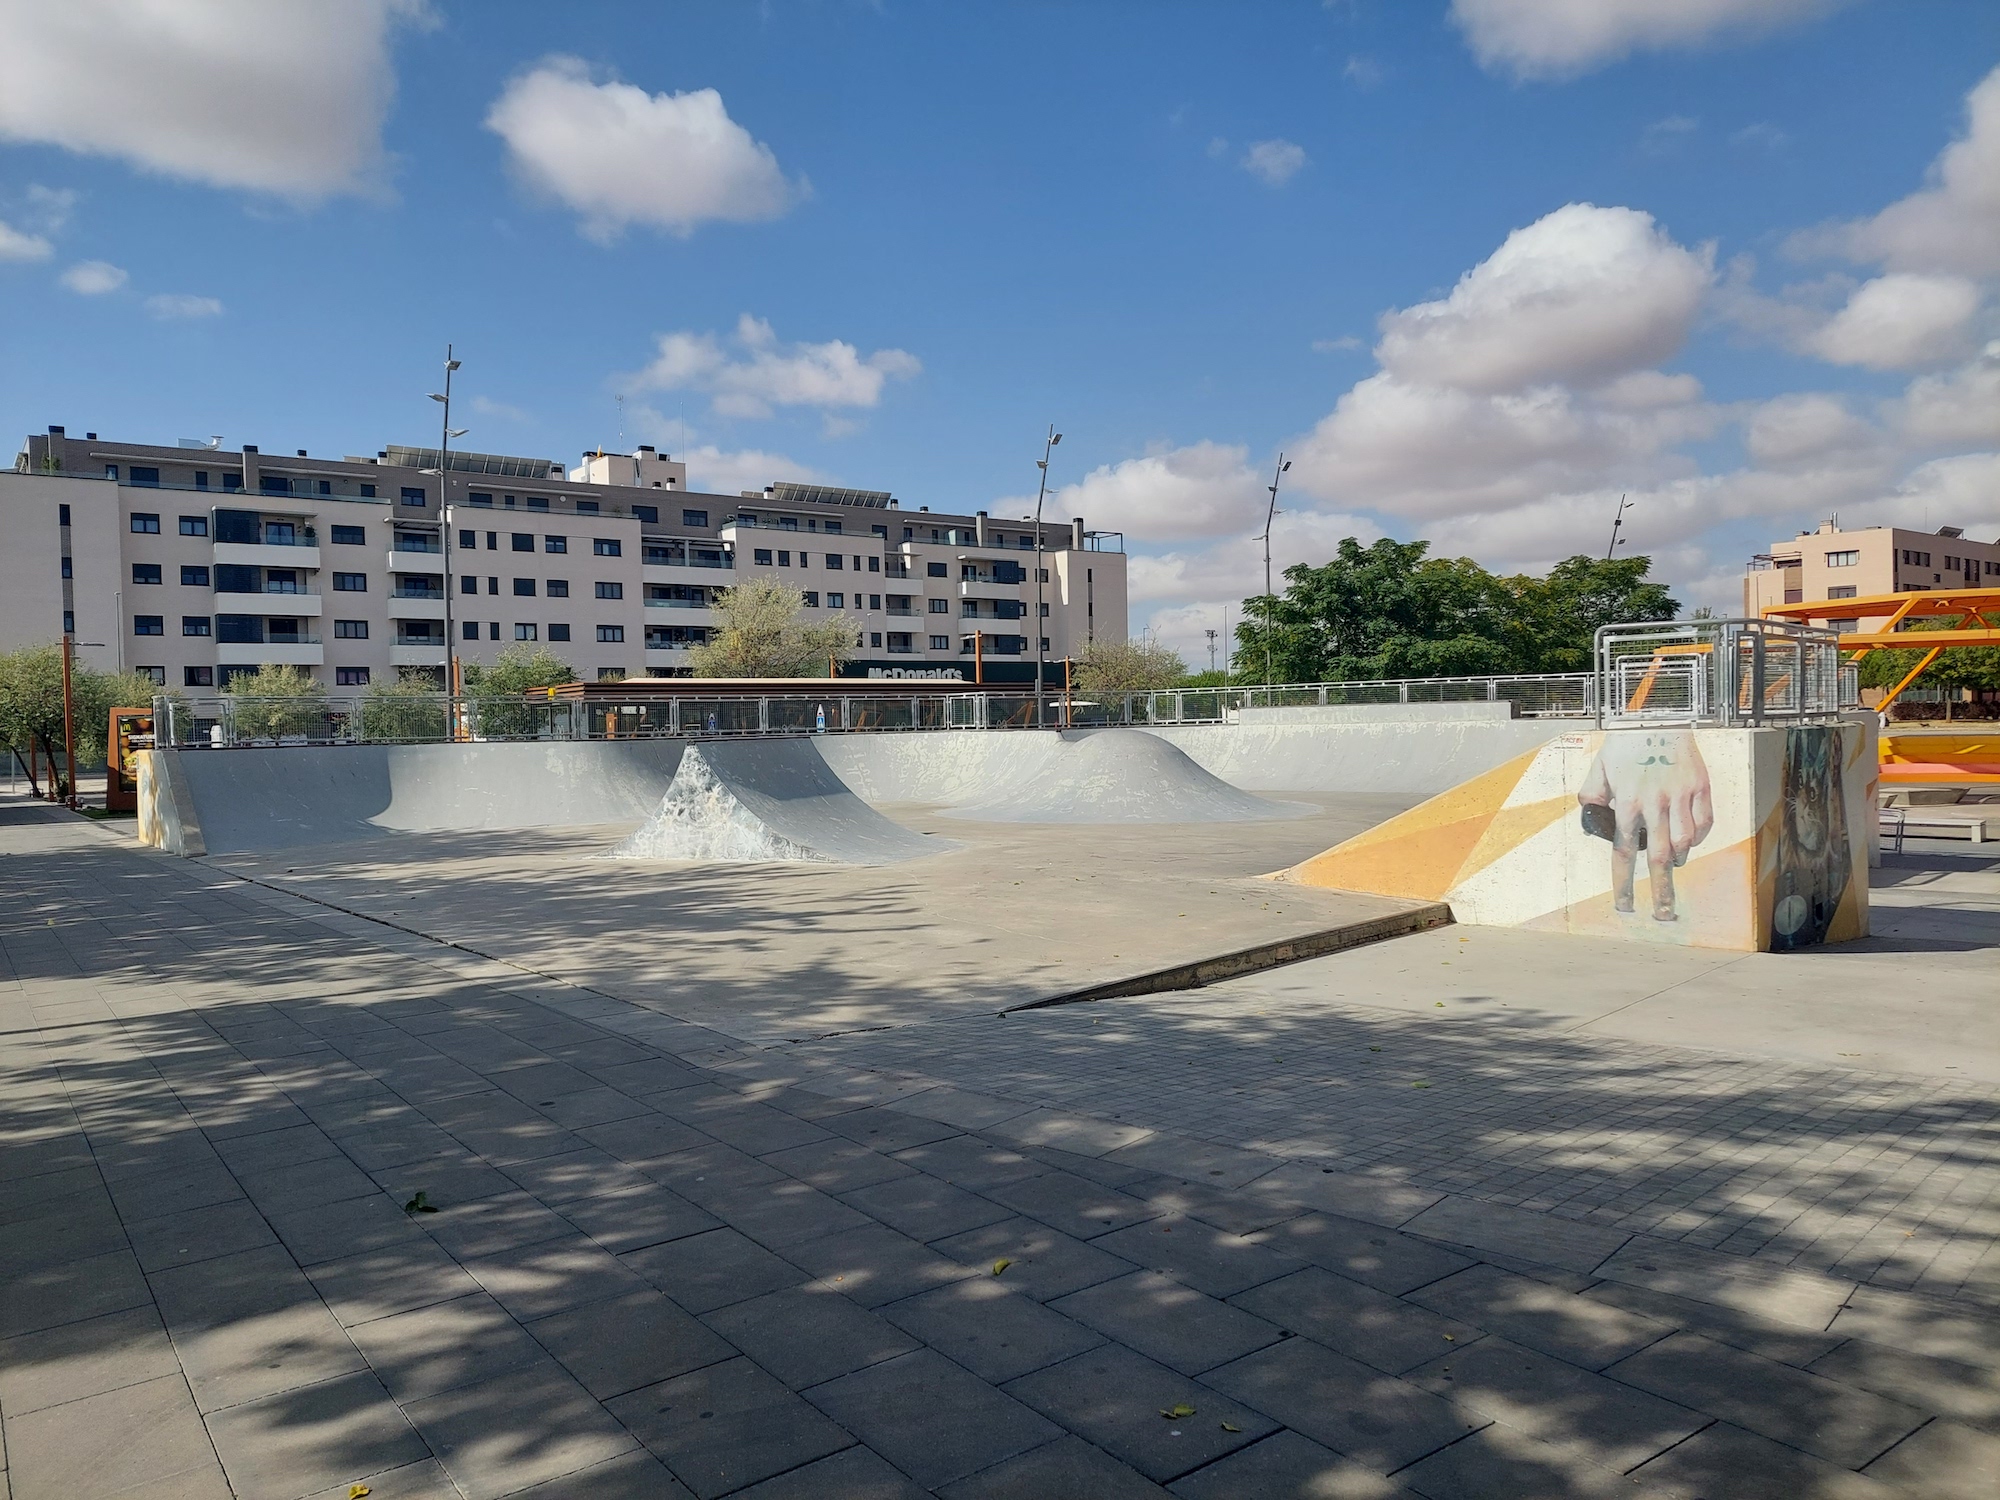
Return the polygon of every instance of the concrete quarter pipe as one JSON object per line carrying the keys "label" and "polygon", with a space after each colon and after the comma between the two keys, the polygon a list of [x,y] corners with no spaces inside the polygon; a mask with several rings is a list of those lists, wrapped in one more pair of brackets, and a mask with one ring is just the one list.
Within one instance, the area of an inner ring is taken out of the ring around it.
{"label": "concrete quarter pipe", "polygon": [[993,798],[949,809],[946,816],[975,821],[1065,824],[1218,823],[1272,820],[1314,814],[1320,809],[1308,804],[1272,801],[1233,786],[1205,770],[1180,749],[1151,734],[1139,730],[1113,729],[1049,740],[1046,755],[1033,777],[1016,783]]}

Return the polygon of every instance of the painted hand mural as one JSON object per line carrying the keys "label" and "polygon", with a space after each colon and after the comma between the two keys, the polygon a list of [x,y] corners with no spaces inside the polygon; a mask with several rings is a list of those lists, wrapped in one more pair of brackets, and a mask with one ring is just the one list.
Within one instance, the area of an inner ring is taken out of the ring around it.
{"label": "painted hand mural", "polygon": [[1714,818],[1709,775],[1691,728],[1608,731],[1578,794],[1585,831],[1611,841],[1612,897],[1619,913],[1635,911],[1634,888],[1638,853],[1646,852],[1653,919],[1664,922],[1677,921],[1673,873],[1712,829]]}

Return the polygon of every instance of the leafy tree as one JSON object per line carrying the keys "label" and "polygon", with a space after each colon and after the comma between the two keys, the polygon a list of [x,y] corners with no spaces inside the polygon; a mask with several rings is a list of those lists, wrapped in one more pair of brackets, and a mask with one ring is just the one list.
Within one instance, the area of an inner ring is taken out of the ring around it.
{"label": "leafy tree", "polygon": [[1077,658],[1072,678],[1075,689],[1088,693],[1114,693],[1158,691],[1176,687],[1188,676],[1186,665],[1178,654],[1152,639],[1116,642],[1097,641],[1089,644]]}
{"label": "leafy tree", "polygon": [[803,597],[800,591],[770,578],[750,578],[716,595],[712,607],[721,626],[713,636],[690,652],[691,671],[695,677],[814,677],[830,675],[828,666],[852,658],[857,640],[857,622],[842,612],[815,624],[802,618]]}
{"label": "leafy tree", "polygon": [[263,664],[253,673],[235,675],[225,690],[231,701],[231,718],[235,735],[256,739],[315,734],[325,730],[327,720],[326,689],[310,672],[298,666]]}
{"label": "leafy tree", "polygon": [[1557,564],[1544,579],[1523,574],[1505,581],[1516,600],[1513,670],[1525,672],[1582,672],[1593,668],[1595,632],[1602,625],[1674,619],[1680,609],[1665,584],[1648,580],[1650,557],[1636,556],[1606,560],[1577,555]]}
{"label": "leafy tree", "polygon": [[[0,743],[17,751],[26,762],[34,752],[58,767],[58,793],[67,793],[62,680],[62,647],[57,643],[26,647],[0,656]],[[71,706],[76,735],[75,756],[79,764],[97,765],[105,758],[110,708],[148,706],[160,690],[150,677],[134,673],[104,673],[73,660],[71,675]]]}
{"label": "leafy tree", "polygon": [[490,665],[473,663],[463,668],[464,695],[471,700],[476,730],[483,737],[533,735],[545,724],[545,710],[523,698],[524,693],[577,681],[577,674],[572,666],[547,646],[522,642],[508,647]]}
{"label": "leafy tree", "polygon": [[360,737],[372,741],[424,741],[445,739],[448,729],[445,696],[429,676],[399,675],[395,681],[372,683],[363,695],[357,718]]}
{"label": "leafy tree", "polygon": [[[1952,690],[1957,689],[2000,690],[2000,647],[1955,647],[1946,649],[1911,685],[1918,688]],[[1858,681],[1861,687],[1886,689],[1894,687],[1917,666],[1928,648],[1921,647],[1872,649],[1857,662]],[[1911,623],[1907,633],[1914,635],[1927,631],[1955,628],[1960,622],[1955,618],[1930,618]]]}

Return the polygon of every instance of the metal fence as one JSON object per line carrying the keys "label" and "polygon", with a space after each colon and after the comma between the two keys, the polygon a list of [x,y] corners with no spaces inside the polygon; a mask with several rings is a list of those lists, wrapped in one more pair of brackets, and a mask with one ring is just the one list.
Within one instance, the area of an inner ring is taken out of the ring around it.
{"label": "metal fence", "polygon": [[1853,711],[1858,705],[1858,673],[1840,660],[1840,633],[1786,620],[1738,618],[1601,627],[1596,633],[1601,722],[1607,727],[1628,727],[1652,723],[1709,723],[1750,726],[1816,721]]}

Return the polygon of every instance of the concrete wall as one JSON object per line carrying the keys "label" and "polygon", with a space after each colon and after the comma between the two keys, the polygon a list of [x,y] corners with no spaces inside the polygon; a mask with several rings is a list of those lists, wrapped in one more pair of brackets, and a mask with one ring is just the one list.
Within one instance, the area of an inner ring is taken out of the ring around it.
{"label": "concrete wall", "polygon": [[1542,744],[1571,728],[1574,721],[1533,719],[1427,720],[1368,722],[1156,726],[1149,730],[1179,747],[1201,766],[1226,781],[1249,790],[1425,795],[1436,794]]}

